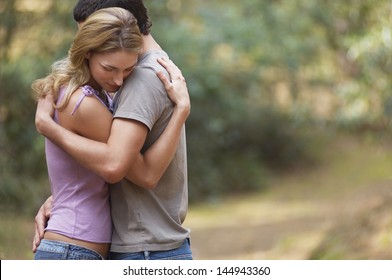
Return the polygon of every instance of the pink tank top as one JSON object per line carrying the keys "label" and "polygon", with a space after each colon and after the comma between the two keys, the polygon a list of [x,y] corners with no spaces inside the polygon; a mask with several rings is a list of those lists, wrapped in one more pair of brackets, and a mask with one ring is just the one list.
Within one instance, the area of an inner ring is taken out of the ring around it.
{"label": "pink tank top", "polygon": [[[98,243],[110,243],[112,234],[112,225],[110,211],[108,184],[100,177],[82,166],[64,151],[48,139],[45,139],[45,144],[46,158],[51,189],[53,197],[53,207],[51,211],[51,215],[46,230],[67,236],[71,238]],[[83,94],[75,107],[72,114],[76,111],[80,104],[86,96],[96,97],[101,100],[94,89],[89,86],[82,86]],[[59,99],[60,101],[64,93],[65,89],[61,89]],[[56,109],[54,120],[58,123],[58,113]]]}

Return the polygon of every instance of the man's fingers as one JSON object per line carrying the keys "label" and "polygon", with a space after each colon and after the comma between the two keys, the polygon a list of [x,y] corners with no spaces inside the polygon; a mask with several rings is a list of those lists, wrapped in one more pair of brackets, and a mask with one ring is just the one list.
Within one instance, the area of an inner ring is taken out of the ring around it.
{"label": "man's fingers", "polygon": [[37,236],[39,236],[38,231],[37,225],[35,225],[35,233],[33,239],[32,249],[33,253],[35,253],[40,242],[40,238]]}
{"label": "man's fingers", "polygon": [[45,95],[45,97],[38,99],[38,103],[46,103],[53,104],[54,99],[53,98],[52,94],[49,94]]}

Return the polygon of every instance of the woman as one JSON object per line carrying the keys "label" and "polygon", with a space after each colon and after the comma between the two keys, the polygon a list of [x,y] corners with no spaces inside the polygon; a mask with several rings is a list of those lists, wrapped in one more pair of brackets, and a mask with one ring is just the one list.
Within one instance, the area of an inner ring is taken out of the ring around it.
{"label": "woman", "polygon": [[[97,11],[88,18],[80,28],[69,51],[68,57],[54,64],[52,74],[33,83],[33,88],[40,98],[52,92],[56,105],[55,120],[64,127],[81,135],[99,141],[106,142],[109,136],[112,117],[110,111],[112,98],[108,92],[115,92],[121,87],[123,80],[130,75],[137,62],[139,52],[142,46],[142,39],[134,18],[128,11],[118,8],[109,8]],[[46,139],[46,155],[53,199],[51,215],[44,237],[35,254],[35,259],[106,259],[111,239],[111,223],[107,184],[103,179],[80,165],[61,149]],[[163,150],[155,147],[160,142],[179,137],[168,130],[171,123],[183,124],[189,113],[189,97],[186,91],[178,92],[169,87],[165,78],[159,75],[174,103],[180,102],[182,106],[175,106],[171,120],[168,127],[159,139],[144,155],[140,155],[127,177],[141,185],[153,174],[162,174],[173,156],[175,148],[170,146]]]}

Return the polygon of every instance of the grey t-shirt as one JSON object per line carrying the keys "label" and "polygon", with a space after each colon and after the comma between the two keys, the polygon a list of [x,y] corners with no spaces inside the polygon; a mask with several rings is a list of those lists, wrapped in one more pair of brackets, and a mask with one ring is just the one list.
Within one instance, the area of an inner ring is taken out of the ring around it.
{"label": "grey t-shirt", "polygon": [[[111,203],[113,226],[113,232],[111,252],[129,252],[169,250],[179,247],[191,232],[182,226],[188,207],[187,165],[185,128],[184,126],[175,156],[155,189],[149,190],[138,186],[125,179],[110,187]],[[148,149],[163,132],[171,117],[173,110],[173,104],[170,100],[162,83],[156,75],[158,69],[167,73],[163,67],[156,61],[158,57],[168,57],[164,51],[150,51],[142,56],[132,74],[125,83],[122,89],[116,96],[115,101],[114,118],[123,118],[136,120],[146,125],[150,129],[143,147],[142,152]]]}

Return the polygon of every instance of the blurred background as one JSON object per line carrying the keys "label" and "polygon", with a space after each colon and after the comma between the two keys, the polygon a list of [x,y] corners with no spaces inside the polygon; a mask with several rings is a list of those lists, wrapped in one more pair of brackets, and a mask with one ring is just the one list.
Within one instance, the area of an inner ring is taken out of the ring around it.
{"label": "blurred background", "polygon": [[[192,229],[192,245],[196,259],[392,259],[392,147],[391,143],[392,87],[392,2],[388,0],[348,0],[344,1],[300,0],[167,0],[153,1],[145,0],[153,23],[152,34],[180,68],[186,78],[192,101],[192,112],[187,122],[190,204],[186,225]],[[65,56],[77,28],[72,16],[72,10],[77,1],[31,0],[0,0],[0,259],[32,259],[31,247],[34,215],[50,193],[44,154],[44,139],[36,132],[34,124],[35,100],[30,86],[33,80],[49,73],[51,63]]]}

